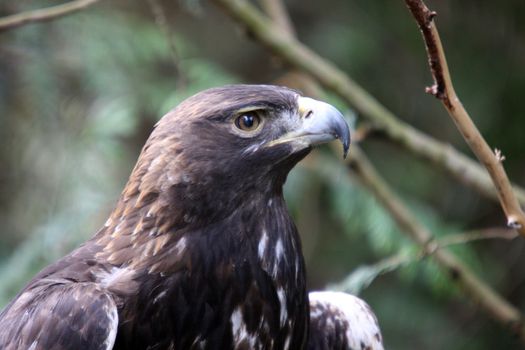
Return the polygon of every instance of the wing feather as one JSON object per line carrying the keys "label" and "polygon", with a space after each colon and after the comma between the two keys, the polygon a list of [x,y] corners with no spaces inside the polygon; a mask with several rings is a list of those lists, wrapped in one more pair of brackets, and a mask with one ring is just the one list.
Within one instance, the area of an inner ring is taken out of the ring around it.
{"label": "wing feather", "polygon": [[109,294],[93,283],[74,283],[67,281],[49,281],[43,280],[39,285],[24,291],[0,314],[0,349],[9,350],[21,349],[40,350],[80,349],[87,350],[107,350],[112,349],[115,341],[118,325],[118,316],[116,304]]}

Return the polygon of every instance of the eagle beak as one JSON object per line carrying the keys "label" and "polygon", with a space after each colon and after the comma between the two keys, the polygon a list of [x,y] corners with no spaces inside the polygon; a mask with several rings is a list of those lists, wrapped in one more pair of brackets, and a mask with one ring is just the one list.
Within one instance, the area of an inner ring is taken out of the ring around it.
{"label": "eagle beak", "polygon": [[334,107],[330,104],[306,97],[298,97],[298,109],[301,119],[300,124],[298,128],[271,142],[270,145],[285,143],[294,143],[300,147],[308,147],[329,142],[335,139],[339,139],[343,146],[343,155],[346,159],[350,143],[350,133],[349,128],[342,114]]}

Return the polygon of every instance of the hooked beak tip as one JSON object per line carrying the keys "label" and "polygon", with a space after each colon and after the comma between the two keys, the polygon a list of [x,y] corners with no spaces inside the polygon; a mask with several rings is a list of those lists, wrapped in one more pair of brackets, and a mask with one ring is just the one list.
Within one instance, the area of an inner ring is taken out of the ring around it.
{"label": "hooked beak tip", "polygon": [[[342,113],[333,106],[327,103],[306,97],[299,97],[298,103],[301,114],[307,116],[304,120],[302,132],[313,135],[330,135],[341,142],[343,147],[343,155],[345,159],[347,156],[351,140],[349,127]],[[322,143],[330,141],[330,138],[322,137],[317,137],[313,143],[313,144]]]}
{"label": "hooked beak tip", "polygon": [[350,144],[349,141],[347,142],[343,142],[343,158],[346,159],[348,155],[349,147]]}

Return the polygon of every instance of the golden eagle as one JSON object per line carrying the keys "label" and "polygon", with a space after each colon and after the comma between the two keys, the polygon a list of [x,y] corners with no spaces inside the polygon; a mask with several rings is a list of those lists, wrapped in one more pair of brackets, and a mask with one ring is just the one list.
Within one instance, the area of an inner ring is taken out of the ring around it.
{"label": "golden eagle", "polygon": [[282,188],[288,173],[315,145],[335,139],[340,139],[346,154],[350,140],[349,129],[341,114],[331,105],[302,96],[297,92],[283,87],[260,85],[233,85],[206,90],[187,99],[160,120],[145,145],[115,208],[104,225],[94,237],[69,254],[39,272],[0,314],[0,348],[5,350],[116,349],[301,349],[307,346],[309,307],[305,281],[305,270],[300,241],[283,199]]}

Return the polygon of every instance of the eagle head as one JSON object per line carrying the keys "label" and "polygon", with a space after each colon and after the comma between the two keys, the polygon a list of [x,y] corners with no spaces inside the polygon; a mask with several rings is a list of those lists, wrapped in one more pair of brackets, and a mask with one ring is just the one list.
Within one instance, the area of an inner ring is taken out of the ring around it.
{"label": "eagle head", "polygon": [[125,191],[124,197],[138,196],[142,198],[157,200],[159,196],[168,196],[157,202],[172,206],[170,213],[179,212],[178,226],[185,225],[198,220],[202,224],[219,216],[223,217],[247,200],[255,198],[257,194],[280,192],[289,171],[297,162],[307,155],[313,146],[336,139],[341,140],[345,156],[350,142],[349,128],[340,112],[331,105],[302,96],[296,91],[282,87],[266,85],[231,85],[203,91],[185,100],[161,119],[145,145]]}

